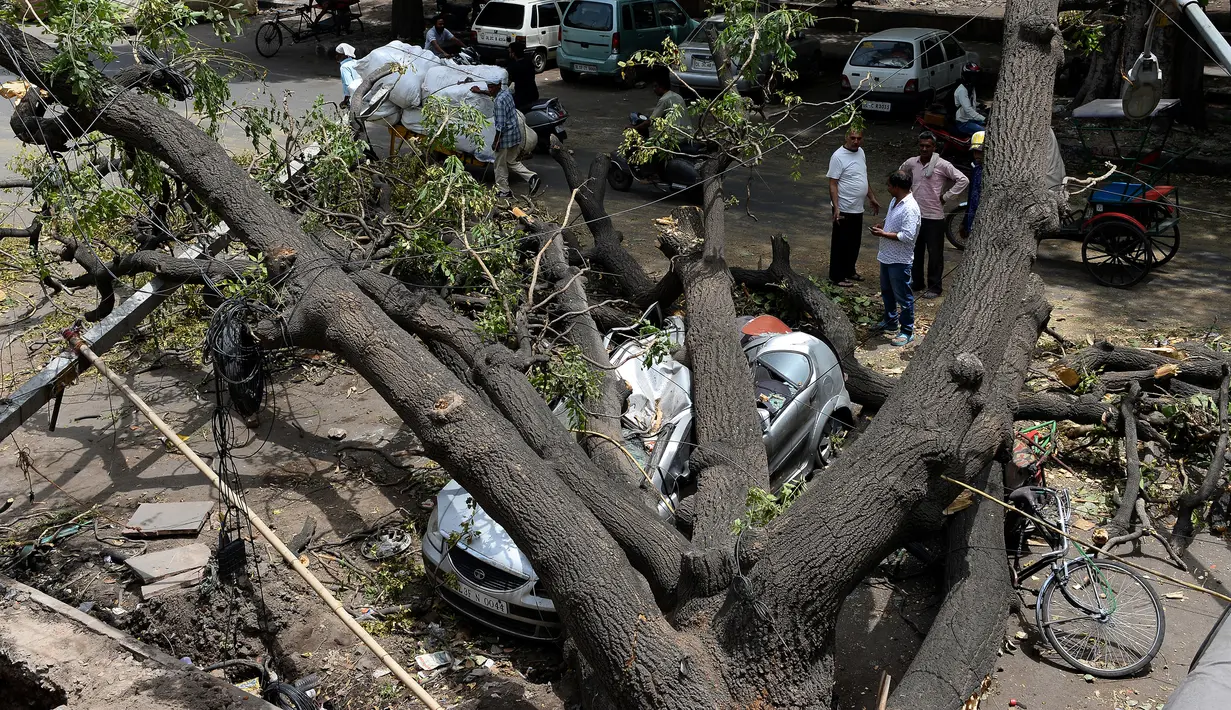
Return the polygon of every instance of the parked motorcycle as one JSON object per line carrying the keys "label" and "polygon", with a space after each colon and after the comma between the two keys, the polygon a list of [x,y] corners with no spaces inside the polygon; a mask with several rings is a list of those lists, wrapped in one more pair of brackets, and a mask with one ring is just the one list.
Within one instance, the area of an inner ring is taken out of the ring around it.
{"label": "parked motorcycle", "polygon": [[[638,164],[632,164],[624,154],[618,151],[612,155],[611,164],[607,177],[608,183],[613,189],[624,192],[630,190],[634,183],[652,185],[671,193],[684,192],[689,199],[699,203],[702,199],[700,168],[705,156],[697,146],[680,145],[679,154],[673,154],[666,158]],[[631,125],[635,126],[648,119],[645,115],[634,112],[629,115]],[[644,136],[646,129],[640,129]]]}
{"label": "parked motorcycle", "polygon": [[539,100],[526,107],[523,112],[527,127],[535,132],[537,136],[536,152],[547,152],[550,146],[550,136],[555,135],[558,140],[563,141],[567,138],[567,132],[563,127],[568,115],[558,98],[548,98]]}

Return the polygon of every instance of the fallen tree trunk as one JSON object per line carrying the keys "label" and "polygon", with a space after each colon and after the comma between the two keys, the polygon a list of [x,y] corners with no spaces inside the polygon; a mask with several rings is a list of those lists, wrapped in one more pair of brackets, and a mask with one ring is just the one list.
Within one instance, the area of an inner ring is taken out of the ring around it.
{"label": "fallen tree trunk", "polygon": [[[945,599],[926,637],[890,699],[889,707],[913,710],[919,708],[958,709],[994,670],[997,653],[1004,635],[1012,591],[1010,573],[1003,545],[1004,508],[976,496],[973,504],[953,516],[948,529],[949,550],[945,563]],[[998,499],[1003,497],[1003,466],[994,462],[971,484]]]}

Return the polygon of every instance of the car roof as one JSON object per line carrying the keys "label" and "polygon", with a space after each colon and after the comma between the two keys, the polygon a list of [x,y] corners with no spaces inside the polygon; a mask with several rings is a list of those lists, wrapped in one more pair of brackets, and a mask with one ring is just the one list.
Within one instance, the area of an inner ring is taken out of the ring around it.
{"label": "car roof", "polygon": [[900,40],[905,41],[916,40],[929,35],[938,34],[943,34],[944,32],[940,30],[924,28],[894,28],[896,29],[885,30],[864,38],[865,41],[870,40]]}

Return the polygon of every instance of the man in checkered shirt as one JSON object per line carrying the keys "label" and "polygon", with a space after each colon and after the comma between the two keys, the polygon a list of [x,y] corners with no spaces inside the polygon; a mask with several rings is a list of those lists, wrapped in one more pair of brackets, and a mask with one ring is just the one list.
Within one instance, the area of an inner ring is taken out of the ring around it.
{"label": "man in checkered shirt", "polygon": [[528,181],[530,194],[537,194],[542,184],[538,176],[522,164],[519,159],[525,137],[524,121],[518,112],[512,92],[498,83],[488,83],[486,93],[477,87],[471,87],[474,93],[485,93],[494,97],[494,123],[496,130],[496,136],[493,148],[496,157],[495,166],[495,179],[499,197],[511,199],[512,193],[509,184],[509,171]]}

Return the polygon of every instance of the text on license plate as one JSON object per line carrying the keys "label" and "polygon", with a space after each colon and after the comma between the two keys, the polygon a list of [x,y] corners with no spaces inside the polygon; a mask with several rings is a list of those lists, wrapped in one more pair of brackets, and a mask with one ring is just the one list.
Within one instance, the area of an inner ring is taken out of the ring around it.
{"label": "text on license plate", "polygon": [[502,39],[499,35],[493,34],[489,34],[481,33],[479,36],[479,41],[481,42],[495,44],[502,44]]}
{"label": "text on license plate", "polygon": [[504,614],[508,614],[508,607],[507,602],[500,600],[478,591],[464,584],[458,584],[458,590],[462,596],[473,602],[491,610]]}
{"label": "text on license plate", "polygon": [[597,72],[597,66],[590,64],[580,64],[574,63],[573,66],[574,71],[581,72]]}
{"label": "text on license plate", "polygon": [[692,59],[692,70],[713,70],[715,66],[713,60],[699,59]]}
{"label": "text on license plate", "polygon": [[891,105],[889,102],[873,101],[864,100],[862,105],[865,110],[884,112],[891,112]]}

